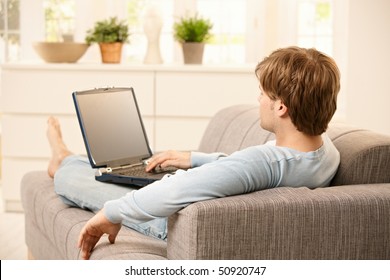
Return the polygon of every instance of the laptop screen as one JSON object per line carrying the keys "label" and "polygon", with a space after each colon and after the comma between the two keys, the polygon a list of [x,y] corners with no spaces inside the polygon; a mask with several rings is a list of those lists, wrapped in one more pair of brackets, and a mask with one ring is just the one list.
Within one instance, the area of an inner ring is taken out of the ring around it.
{"label": "laptop screen", "polygon": [[99,89],[74,93],[73,95],[89,158],[93,167],[97,167],[119,165],[134,163],[139,163],[141,160],[151,156],[151,153],[138,108],[134,93],[132,88],[111,88],[107,89]]}

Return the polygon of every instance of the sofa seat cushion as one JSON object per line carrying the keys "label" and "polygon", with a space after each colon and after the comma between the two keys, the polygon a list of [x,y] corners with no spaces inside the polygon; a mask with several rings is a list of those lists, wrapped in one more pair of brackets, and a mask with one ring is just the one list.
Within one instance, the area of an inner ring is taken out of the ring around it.
{"label": "sofa seat cushion", "polygon": [[[35,258],[41,259],[49,257],[55,259],[79,259],[79,250],[76,243],[80,232],[85,223],[93,216],[92,212],[70,207],[64,204],[54,191],[53,180],[43,171],[35,171],[26,174],[23,178],[21,185],[22,201],[26,217],[26,229],[30,228],[35,234],[26,236],[26,243]],[[114,245],[109,244],[108,238],[103,237],[97,245],[90,259],[166,259],[166,242],[149,237],[127,228],[123,226]],[[42,238],[50,241],[50,245],[45,242],[38,242]]]}

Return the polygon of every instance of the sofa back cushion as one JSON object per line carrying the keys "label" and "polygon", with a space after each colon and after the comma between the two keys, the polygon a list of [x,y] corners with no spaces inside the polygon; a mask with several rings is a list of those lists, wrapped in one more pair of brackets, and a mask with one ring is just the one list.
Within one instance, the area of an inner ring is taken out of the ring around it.
{"label": "sofa back cushion", "polygon": [[[338,171],[330,185],[346,185],[376,183],[390,183],[390,136],[383,135],[343,124],[337,124],[331,123],[327,133],[333,141],[340,153],[341,159]],[[211,120],[204,134],[199,147],[199,151],[206,152],[223,152],[229,154],[235,151],[243,149],[250,146],[262,144],[275,138],[273,134],[262,129],[259,124],[259,107],[252,105],[237,105],[220,110]]]}
{"label": "sofa back cushion", "polygon": [[243,149],[247,147],[262,144],[270,140],[274,139],[274,134],[260,128],[259,121],[259,112],[258,106],[248,105],[237,105],[219,111],[211,120],[204,134],[199,147],[199,151],[206,152],[223,152],[229,154],[235,151]]}

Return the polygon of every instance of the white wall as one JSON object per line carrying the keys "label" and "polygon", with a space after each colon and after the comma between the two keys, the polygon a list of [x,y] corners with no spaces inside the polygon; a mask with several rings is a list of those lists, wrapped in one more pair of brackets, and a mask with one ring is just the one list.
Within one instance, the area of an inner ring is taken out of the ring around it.
{"label": "white wall", "polygon": [[349,0],[348,29],[347,63],[346,96],[346,121],[353,124],[390,135],[390,88],[389,84],[390,80],[390,1],[386,0],[375,0],[371,1],[363,0]]}
{"label": "white wall", "polygon": [[[334,2],[336,7],[335,17],[336,21],[335,32],[334,56],[340,68],[342,76],[342,85],[339,100],[339,117],[347,122],[383,133],[390,134],[390,110],[386,107],[390,106],[390,90],[387,84],[390,79],[390,21],[390,0],[338,0]],[[250,40],[259,48],[247,48],[248,53],[253,57],[261,57],[268,54],[276,48],[293,45],[295,40],[296,21],[291,17],[296,7],[296,0],[248,0],[259,12],[253,11],[257,16],[251,30],[252,34],[258,34]],[[122,13],[126,10],[119,3],[108,0],[85,0],[77,2],[76,8],[80,14],[89,16],[78,18],[76,23],[77,27],[76,40],[82,40],[86,29],[90,28],[96,19]],[[21,28],[29,31],[22,39],[22,59],[37,57],[31,46],[32,42],[43,38],[44,34],[39,30],[43,30],[43,17],[33,18],[29,16],[34,10],[34,14],[42,14],[42,1],[21,0]],[[98,60],[99,54],[97,46],[92,46],[82,60]],[[193,0],[186,0],[187,5],[193,4]]]}
{"label": "white wall", "polygon": [[45,36],[44,29],[44,12],[42,8],[43,5],[41,1],[20,0],[20,30],[21,34],[20,41],[21,39],[20,46],[21,46],[20,53],[20,59],[23,60],[36,59],[40,59],[36,53],[32,47],[32,43],[44,40]]}

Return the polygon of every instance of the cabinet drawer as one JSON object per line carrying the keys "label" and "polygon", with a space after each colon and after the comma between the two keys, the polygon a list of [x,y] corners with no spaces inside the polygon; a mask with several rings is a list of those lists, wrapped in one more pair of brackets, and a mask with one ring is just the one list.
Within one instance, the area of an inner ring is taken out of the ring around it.
{"label": "cabinet drawer", "polygon": [[74,70],[70,71],[46,70],[38,69],[33,71],[29,70],[21,70],[3,69],[2,78],[2,108],[3,112],[21,113],[43,113],[50,114],[54,113],[61,114],[72,114],[75,112],[71,94],[77,90],[83,90],[101,87],[113,86],[120,87],[133,87],[136,93],[140,108],[143,114],[151,115],[154,113],[153,90],[153,73],[141,72],[107,71],[80,71]]}
{"label": "cabinet drawer", "polygon": [[198,149],[201,139],[206,128],[209,122],[209,119],[205,118],[194,119],[190,118],[177,119],[171,118],[158,118],[156,121],[156,135],[158,135],[156,142],[156,151],[163,151],[171,149],[176,150],[194,150]]}
{"label": "cabinet drawer", "polygon": [[[2,138],[3,157],[23,157],[50,158],[51,153],[46,135],[47,125],[47,120],[48,116],[42,115],[8,115],[6,114],[2,116],[2,129],[3,133]],[[69,149],[77,153],[85,153],[85,150],[77,119],[75,116],[60,116],[59,120],[61,124],[64,139]]]}
{"label": "cabinet drawer", "polygon": [[5,201],[20,201],[20,185],[22,177],[29,171],[40,170],[47,170],[48,162],[47,160],[39,159],[25,160],[27,159],[13,159],[3,158],[3,176],[2,181],[3,197]]}
{"label": "cabinet drawer", "polygon": [[[51,153],[46,135],[47,125],[47,120],[48,116],[42,115],[2,115],[2,149],[4,157],[20,157],[43,158],[49,158]],[[59,120],[61,124],[62,134],[67,147],[73,152],[77,154],[86,154],[85,146],[76,116],[58,116]],[[154,146],[154,131],[153,120],[146,117],[144,121],[145,128],[149,137],[150,145]]]}
{"label": "cabinet drawer", "polygon": [[192,116],[211,117],[218,111],[223,108],[233,105],[242,104],[256,104],[258,93],[258,82],[254,73],[228,73],[177,72],[172,73],[156,73],[156,112],[157,116]]}

